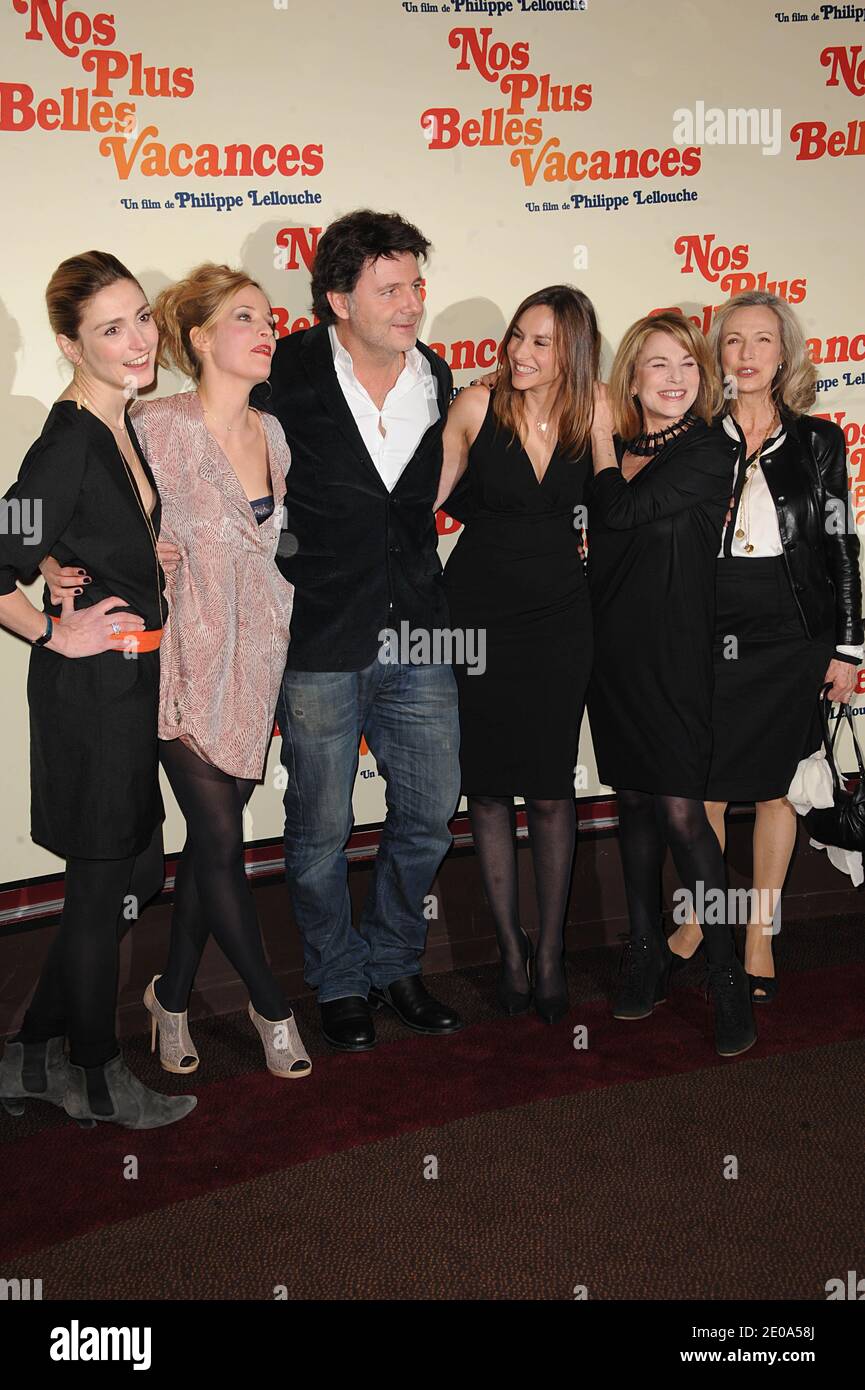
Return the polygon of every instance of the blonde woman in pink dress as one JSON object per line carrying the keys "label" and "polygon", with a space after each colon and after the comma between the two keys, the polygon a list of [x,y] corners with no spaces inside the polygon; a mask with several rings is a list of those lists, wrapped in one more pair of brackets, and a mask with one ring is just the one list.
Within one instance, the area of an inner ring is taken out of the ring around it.
{"label": "blonde woman in pink dress", "polygon": [[[186,373],[197,389],[132,407],[135,430],[157,482],[163,510],[160,556],[166,573],[169,616],[162,645],[159,714],[159,756],[187,826],[187,838],[177,868],[168,963],[147,988],[144,1001],[152,1017],[153,1046],[158,1033],[162,1067],[175,1074],[196,1071],[200,1061],[187,1026],[188,1000],[204,946],[210,931],[250,991],[249,1015],[263,1043],[267,1068],[277,1077],[295,1079],[312,1071],[290,1006],[266,959],[256,911],[244,868],[243,811],[255,785],[262,778],[287,651],[293,591],[275,565],[290,454],[278,421],[249,407],[250,390],[269,376],[275,333],[270,306],[260,287],[242,272],[206,263],[158,296],[153,311],[160,333],[160,363]],[[49,564],[43,569],[51,585],[81,584],[81,575]]]}

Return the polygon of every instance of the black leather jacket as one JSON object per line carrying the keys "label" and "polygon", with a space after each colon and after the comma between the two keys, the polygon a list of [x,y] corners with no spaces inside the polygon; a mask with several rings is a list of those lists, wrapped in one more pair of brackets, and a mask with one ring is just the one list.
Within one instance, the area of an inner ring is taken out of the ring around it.
{"label": "black leather jacket", "polygon": [[[785,568],[806,634],[812,638],[831,630],[837,645],[857,645],[863,642],[862,602],[858,540],[850,504],[844,434],[837,424],[807,415],[794,415],[782,409],[781,419],[785,434],[784,444],[761,460],[761,469],[775,504]],[[741,458],[745,458],[745,438],[736,421],[732,419],[740,438]]]}

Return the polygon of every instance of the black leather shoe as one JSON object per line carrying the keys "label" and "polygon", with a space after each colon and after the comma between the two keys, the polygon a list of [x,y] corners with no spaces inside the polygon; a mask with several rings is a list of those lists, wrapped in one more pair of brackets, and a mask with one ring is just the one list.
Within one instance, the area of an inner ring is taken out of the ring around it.
{"label": "black leather shoe", "polygon": [[369,1050],[376,1045],[375,1030],[368,1002],[361,996],[348,996],[319,1004],[322,1032],[327,1042],[333,1047],[343,1051],[356,1052]]}
{"label": "black leather shoe", "polygon": [[370,988],[369,1003],[372,1008],[382,1008],[387,1004],[407,1027],[424,1034],[449,1034],[460,1030],[465,1024],[456,1012],[433,998],[426,989],[418,974],[397,979],[385,988]]}
{"label": "black leather shoe", "polygon": [[562,978],[560,993],[545,995],[538,988],[536,983],[534,994],[534,1003],[535,1011],[542,1020],[549,1025],[553,1025],[562,1020],[570,1012],[570,1003],[565,972],[565,954],[563,950],[561,958]]}
{"label": "black leather shoe", "polygon": [[523,991],[516,990],[507,981],[504,964],[499,967],[495,991],[497,1002],[504,1013],[511,1018],[527,1013],[530,1009],[532,1002],[532,969],[534,954],[532,941],[521,928],[521,948],[526,976],[527,989]]}

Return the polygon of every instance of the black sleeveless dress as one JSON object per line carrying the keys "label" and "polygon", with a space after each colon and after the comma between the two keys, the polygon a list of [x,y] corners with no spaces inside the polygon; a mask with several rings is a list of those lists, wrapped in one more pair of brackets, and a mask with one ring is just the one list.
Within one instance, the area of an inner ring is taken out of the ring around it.
{"label": "black sleeveless dress", "polygon": [[575,509],[581,503],[591,466],[589,453],[572,460],[556,449],[540,484],[524,447],[496,424],[491,397],[484,423],[470,451],[467,473],[443,509],[466,524],[443,572],[453,630],[477,633],[473,664],[455,664],[460,709],[462,786],[465,794],[552,799],[574,796],[578,741],[592,656],[592,627],[587,585],[578,549]]}

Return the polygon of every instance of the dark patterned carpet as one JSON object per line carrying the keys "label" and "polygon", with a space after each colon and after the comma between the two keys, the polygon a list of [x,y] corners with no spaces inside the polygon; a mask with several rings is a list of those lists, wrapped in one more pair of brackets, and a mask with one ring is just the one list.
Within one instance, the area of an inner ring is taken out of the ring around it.
{"label": "dark patterned carpet", "polygon": [[[378,1015],[379,1048],[356,1057],[333,1054],[317,1035],[317,1010],[308,998],[296,1010],[315,1067],[310,1079],[280,1083],[261,1067],[256,1036],[244,1014],[197,1023],[193,1032],[203,1062],[195,1078],[171,1078],[159,1070],[143,1034],[124,1049],[138,1076],[163,1090],[192,1091],[200,1101],[192,1117],[166,1130],[138,1133],[107,1126],[83,1132],[52,1107],[32,1102],[19,1120],[0,1113],[0,1277],[40,1278],[45,1299],[271,1299],[284,1289],[289,1299],[477,1299],[572,1300],[579,1285],[591,1299],[825,1300],[826,1281],[864,1267],[865,1160],[862,1127],[865,1068],[865,928],[850,917],[786,925],[780,948],[781,988],[777,1002],[758,1011],[759,1043],[740,1059],[718,1059],[697,962],[677,977],[668,1002],[649,1020],[628,1024],[611,1020],[607,999],[618,955],[608,950],[576,952],[569,961],[572,1013],[552,1029],[533,1016],[509,1021],[495,1012],[491,967],[426,979],[431,989],[461,1010],[469,1026],[449,1039],[412,1036],[391,1016]],[[573,1046],[579,1026],[587,1029],[587,1047]]]}

